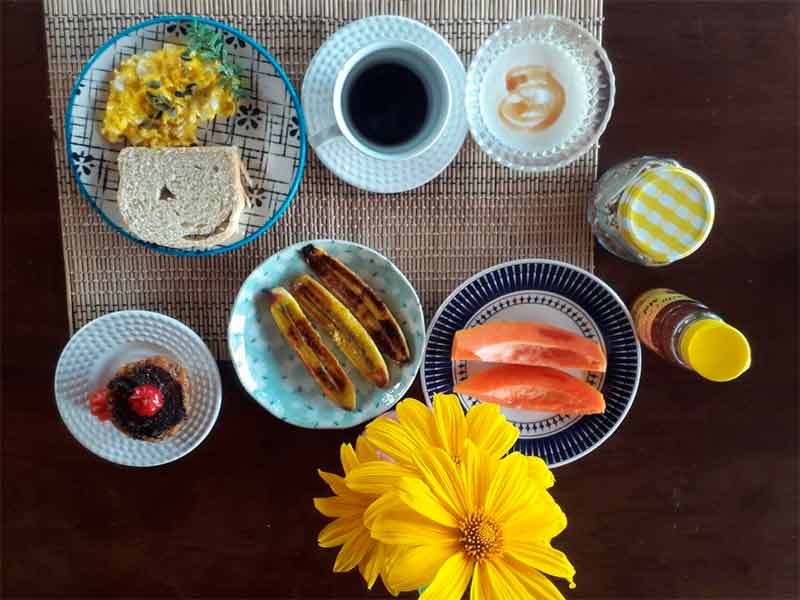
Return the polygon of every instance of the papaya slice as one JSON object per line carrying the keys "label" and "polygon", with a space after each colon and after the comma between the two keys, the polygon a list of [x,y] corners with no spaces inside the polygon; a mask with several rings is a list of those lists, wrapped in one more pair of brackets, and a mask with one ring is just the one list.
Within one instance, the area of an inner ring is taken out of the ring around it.
{"label": "papaya slice", "polygon": [[455,335],[452,350],[452,360],[483,361],[483,362],[566,368],[573,368],[596,372],[606,372],[607,360],[600,344],[584,337],[554,326],[535,322],[507,322],[497,321],[458,331]]}
{"label": "papaya slice", "polygon": [[454,386],[454,392],[475,397],[480,400],[511,408],[575,415],[604,413],[605,409],[605,401],[602,393],[583,381],[557,369],[548,367],[517,365],[502,365],[487,369],[470,377]]}

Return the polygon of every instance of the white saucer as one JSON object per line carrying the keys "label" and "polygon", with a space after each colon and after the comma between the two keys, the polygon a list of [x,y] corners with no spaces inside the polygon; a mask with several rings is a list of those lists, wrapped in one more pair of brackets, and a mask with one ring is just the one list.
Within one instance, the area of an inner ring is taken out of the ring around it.
{"label": "white saucer", "polygon": [[[55,393],[58,410],[66,426],[79,443],[95,454],[109,461],[128,466],[155,466],[173,461],[187,454],[203,441],[215,423],[221,407],[221,383],[217,364],[202,339],[186,325],[168,316],[148,311],[130,310],[107,314],[87,324],[72,337],[62,352],[55,373]],[[109,421],[103,422],[91,415],[87,396],[93,391],[104,387],[120,365],[155,355],[165,355],[179,362],[187,372],[192,403],[183,426],[175,435],[161,442],[150,442],[133,439],[116,429]]]}
{"label": "white saucer", "polygon": [[377,193],[393,193],[411,190],[432,180],[448,166],[461,148],[468,129],[466,117],[460,99],[464,97],[465,69],[459,57],[447,41],[434,30],[415,20],[397,16],[375,16],[358,20],[345,26],[333,34],[320,48],[313,58],[306,72],[302,85],[301,96],[308,129],[309,139],[334,125],[333,98],[334,81],[344,62],[359,49],[372,42],[396,39],[415,43],[427,50],[441,63],[448,77],[454,97],[453,108],[440,138],[431,148],[414,158],[403,160],[386,160],[368,157],[342,138],[330,141],[314,149],[321,162],[340,178],[354,186]]}

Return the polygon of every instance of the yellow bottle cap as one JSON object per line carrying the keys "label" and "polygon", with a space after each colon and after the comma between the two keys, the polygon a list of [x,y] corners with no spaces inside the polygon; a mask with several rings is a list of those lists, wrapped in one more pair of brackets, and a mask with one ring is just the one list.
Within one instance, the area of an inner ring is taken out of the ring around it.
{"label": "yellow bottle cap", "polygon": [[674,166],[661,166],[644,173],[632,184],[627,187],[620,202],[619,211],[623,235],[630,244],[656,264],[667,264],[688,256],[700,247],[708,236],[713,224],[715,211],[712,193],[700,177],[688,169]]}
{"label": "yellow bottle cap", "polygon": [[712,319],[702,319],[691,324],[680,337],[680,352],[684,361],[703,377],[712,381],[725,382],[735,379],[748,369],[751,363],[751,351],[748,341],[740,331],[724,322]]}

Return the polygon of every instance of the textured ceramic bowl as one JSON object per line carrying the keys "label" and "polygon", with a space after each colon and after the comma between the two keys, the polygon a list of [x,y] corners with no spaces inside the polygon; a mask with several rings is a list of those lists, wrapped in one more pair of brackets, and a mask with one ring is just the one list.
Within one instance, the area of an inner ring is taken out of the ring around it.
{"label": "textured ceramic bowl", "polygon": [[[131,310],[107,314],[87,324],[74,335],[63,350],[56,369],[54,386],[58,410],[66,426],[79,443],[95,454],[109,461],[128,466],[155,466],[173,461],[187,454],[204,440],[215,423],[221,407],[221,383],[216,361],[201,338],[186,325],[170,317],[154,312]],[[121,365],[155,355],[165,355],[179,362],[187,372],[191,407],[180,430],[173,436],[161,442],[152,442],[133,439],[118,430],[108,421],[102,422],[91,415],[88,400],[90,392],[105,386]]]}

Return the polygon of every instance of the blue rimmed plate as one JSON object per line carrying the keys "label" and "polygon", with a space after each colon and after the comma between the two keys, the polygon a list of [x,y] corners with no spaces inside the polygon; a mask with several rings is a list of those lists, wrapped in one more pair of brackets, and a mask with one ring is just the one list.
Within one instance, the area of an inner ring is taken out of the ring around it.
{"label": "blue rimmed plate", "polygon": [[[120,32],[98,49],[81,71],[71,93],[65,120],[67,157],[75,180],[83,195],[107,223],[128,238],[159,252],[180,255],[211,255],[233,250],[253,240],[273,225],[284,212],[295,195],[301,179],[306,159],[306,126],[297,93],[280,65],[263,46],[242,32],[222,23],[207,18],[184,16],[164,16],[145,21]],[[249,206],[243,211],[236,234],[225,244],[209,249],[174,249],[146,242],[127,232],[116,202],[118,183],[117,155],[124,145],[110,143],[100,134],[111,75],[122,60],[138,53],[161,49],[165,44],[184,45],[193,20],[221,31],[230,58],[242,68],[244,89],[247,95],[240,101],[237,114],[231,118],[215,120],[197,132],[199,145],[232,145],[238,147],[251,181]]]}
{"label": "blue rimmed plate", "polygon": [[[407,391],[415,379],[422,359],[425,336],[424,316],[419,298],[410,282],[390,260],[373,249],[352,242],[332,240],[313,240],[292,245],[277,253],[254,269],[242,285],[231,311],[228,333],[230,355],[240,381],[250,395],[276,417],[297,426],[318,429],[345,428],[356,426],[389,410]],[[300,249],[311,243],[342,261],[363,279],[384,301],[395,316],[407,339],[412,360],[401,366],[386,360],[390,375],[389,387],[380,389],[365,381],[328,338],[323,337],[353,381],[357,394],[357,408],[351,412],[340,408],[324,396],[277,328],[269,312],[264,292],[276,286],[288,286],[298,275],[311,273],[301,258]]]}
{"label": "blue rimmed plate", "polygon": [[[502,408],[503,413],[521,432],[515,450],[540,457],[553,467],[571,462],[587,454],[604,442],[619,426],[633,403],[641,372],[641,353],[628,310],[613,290],[592,274],[566,263],[536,259],[526,259],[501,264],[481,272],[463,283],[443,302],[430,324],[421,376],[423,389],[429,403],[434,393],[450,393],[455,384],[489,366],[481,363],[450,360],[455,331],[495,320],[543,322],[569,330],[600,342],[608,356],[608,370],[603,375],[568,369],[571,374],[583,379],[603,392],[608,407],[602,415],[574,416]],[[469,396],[460,395],[461,403],[467,410],[479,401]]]}

